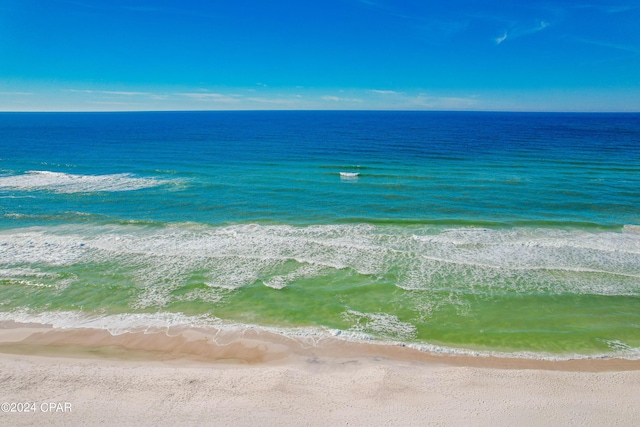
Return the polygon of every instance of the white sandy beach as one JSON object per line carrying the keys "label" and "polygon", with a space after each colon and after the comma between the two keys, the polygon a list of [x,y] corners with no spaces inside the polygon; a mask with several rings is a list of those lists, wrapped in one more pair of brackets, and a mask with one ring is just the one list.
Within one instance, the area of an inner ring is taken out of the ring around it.
{"label": "white sandy beach", "polygon": [[[0,327],[0,380],[3,411],[0,415],[0,425],[292,425],[317,426],[340,425],[623,425],[640,425],[640,365],[637,361],[603,360],[553,362],[430,355],[403,348],[340,343],[309,347],[257,334],[218,345],[207,339],[207,331],[184,331],[169,338],[166,333],[110,335],[106,330],[58,330],[14,324]],[[31,412],[5,412],[6,403],[30,403]]]}

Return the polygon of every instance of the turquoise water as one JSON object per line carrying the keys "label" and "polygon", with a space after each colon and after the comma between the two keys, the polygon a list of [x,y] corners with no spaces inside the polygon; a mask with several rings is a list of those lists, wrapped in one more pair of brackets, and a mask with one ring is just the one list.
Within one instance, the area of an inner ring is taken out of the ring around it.
{"label": "turquoise water", "polygon": [[0,114],[0,320],[36,321],[60,327],[102,327],[114,332],[175,325],[263,328],[280,333],[399,343],[440,351],[514,354],[525,357],[640,356],[640,116],[636,114],[559,114],[380,112],[177,112],[157,113]]}

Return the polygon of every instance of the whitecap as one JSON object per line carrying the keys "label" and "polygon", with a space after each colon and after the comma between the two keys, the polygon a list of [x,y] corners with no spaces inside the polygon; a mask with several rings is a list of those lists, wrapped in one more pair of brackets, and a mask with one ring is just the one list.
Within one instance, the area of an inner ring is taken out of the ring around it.
{"label": "whitecap", "polygon": [[23,174],[0,177],[0,190],[39,191],[51,191],[57,193],[115,192],[130,191],[153,187],[165,184],[167,181],[148,178],[140,178],[128,173],[101,175],[84,175],[47,171],[28,171]]}

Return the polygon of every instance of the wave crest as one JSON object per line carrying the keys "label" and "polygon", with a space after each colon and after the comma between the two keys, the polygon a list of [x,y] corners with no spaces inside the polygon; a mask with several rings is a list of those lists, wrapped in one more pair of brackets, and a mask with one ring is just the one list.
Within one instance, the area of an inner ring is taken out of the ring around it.
{"label": "wave crest", "polygon": [[165,305],[168,293],[187,282],[196,273],[205,285],[230,292],[247,285],[260,284],[276,289],[282,289],[292,282],[317,277],[328,277],[345,271],[387,282],[406,290],[441,290],[490,292],[501,289],[522,292],[570,293],[605,295],[640,295],[640,235],[631,233],[568,231],[548,229],[526,229],[496,230],[465,228],[444,229],[361,225],[322,225],[305,227],[260,225],[238,225],[214,227],[188,224],[152,228],[136,225],[93,225],[44,227],[13,230],[0,234],[3,255],[0,268],[85,265],[90,264],[118,265],[127,271],[128,279],[137,286],[162,286],[164,290],[153,290],[153,305]]}
{"label": "wave crest", "polygon": [[136,177],[129,173],[101,175],[83,175],[46,171],[28,171],[23,174],[0,177],[0,189],[27,191],[51,191],[57,193],[115,192],[130,191],[163,185],[167,182],[155,179]]}

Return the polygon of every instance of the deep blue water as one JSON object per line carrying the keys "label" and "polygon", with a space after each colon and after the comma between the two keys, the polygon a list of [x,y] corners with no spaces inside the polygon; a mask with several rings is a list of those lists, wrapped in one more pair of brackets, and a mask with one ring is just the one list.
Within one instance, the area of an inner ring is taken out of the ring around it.
{"label": "deep blue water", "polygon": [[[132,174],[136,177],[155,179],[171,183],[139,192],[108,195],[88,192],[61,200],[58,193],[40,192],[37,200],[21,200],[19,206],[3,204],[6,212],[49,214],[81,211],[123,219],[202,222],[214,224],[242,221],[277,221],[300,224],[372,220],[446,221],[451,220],[508,224],[532,221],[591,223],[608,227],[640,223],[640,191],[640,116],[636,114],[531,114],[503,113],[391,112],[165,112],[153,113],[0,114],[0,174],[13,175],[42,170],[78,175]],[[350,182],[340,181],[339,171],[359,172],[359,178]],[[145,209],[131,208],[144,202]]]}

